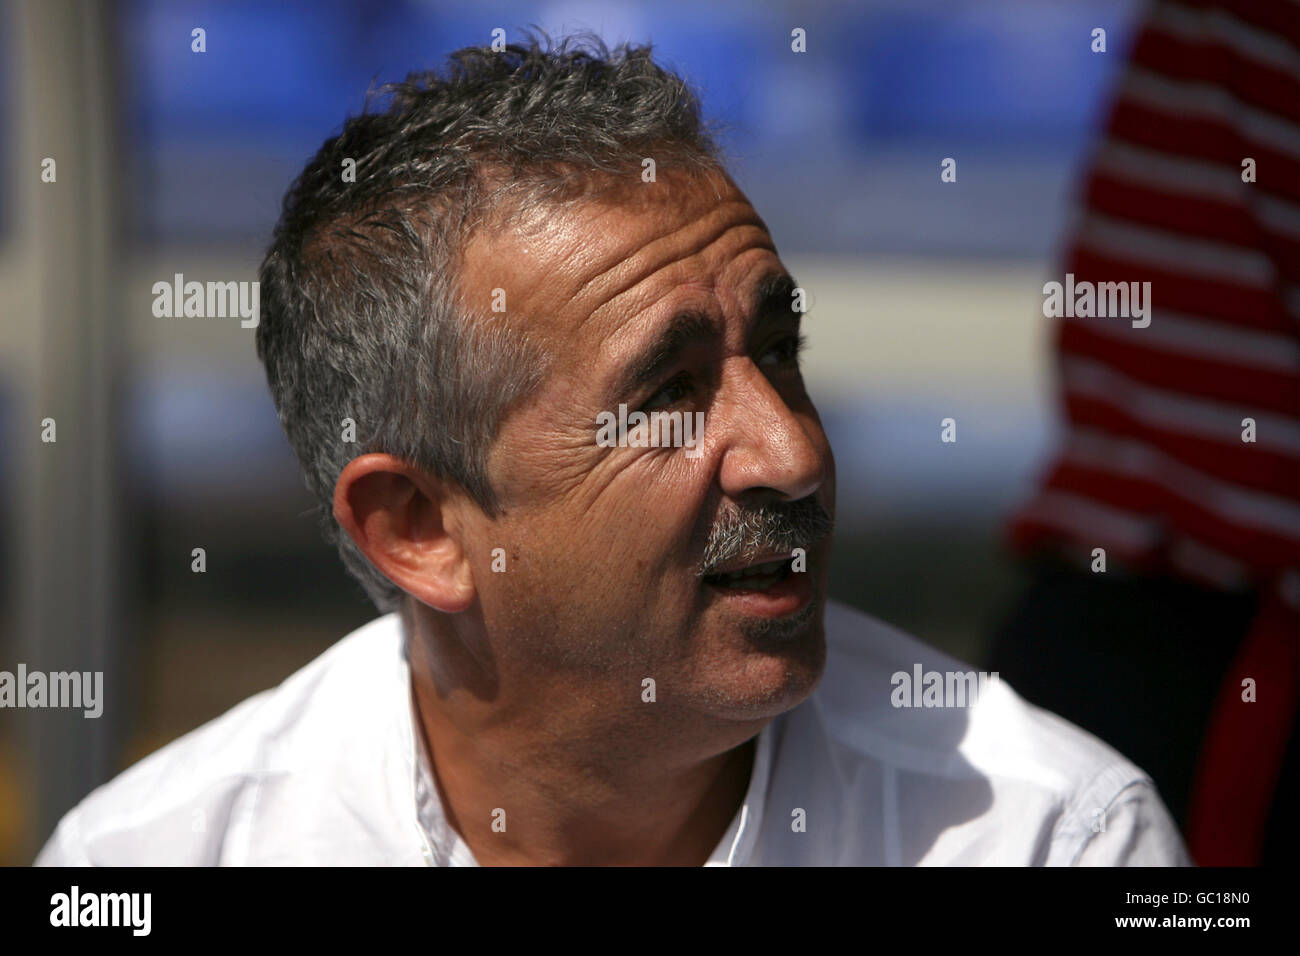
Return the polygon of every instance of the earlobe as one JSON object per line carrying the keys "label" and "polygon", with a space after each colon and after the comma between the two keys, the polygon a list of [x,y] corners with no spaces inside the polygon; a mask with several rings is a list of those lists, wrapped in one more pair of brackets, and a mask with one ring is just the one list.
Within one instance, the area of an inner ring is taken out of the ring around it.
{"label": "earlobe", "polygon": [[333,512],[337,522],[371,563],[393,583],[423,603],[446,613],[458,613],[469,607],[476,597],[473,577],[458,528],[446,520],[455,502],[447,484],[390,455],[368,454],[348,462],[335,485]]}

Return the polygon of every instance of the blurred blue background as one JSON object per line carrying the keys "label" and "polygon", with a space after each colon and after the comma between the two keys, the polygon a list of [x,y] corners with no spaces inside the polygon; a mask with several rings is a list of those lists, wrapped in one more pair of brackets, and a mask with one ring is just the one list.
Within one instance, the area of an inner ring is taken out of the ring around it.
{"label": "blurred blue background", "polygon": [[[1122,56],[1131,3],[1013,0],[810,3],[452,3],[376,2],[193,3],[153,0],[124,6],[122,33],[134,190],[132,231],[143,241],[245,242],[265,240],[284,185],[348,112],[358,111],[369,84],[401,78],[409,70],[437,66],[450,49],[488,42],[494,24],[511,33],[532,22],[555,33],[579,26],[593,28],[608,41],[654,42],[661,62],[678,70],[699,88],[707,114],[730,128],[725,143],[748,177],[758,204],[782,227],[788,248],[817,253],[896,253],[1033,256],[1052,238],[1064,209],[1053,203],[1093,129],[1095,109]],[[910,187],[930,186],[934,156],[960,156],[970,169],[958,197]],[[1111,27],[1108,55],[1091,54],[1086,38],[1096,25]],[[195,25],[207,29],[207,53],[195,56],[185,40]],[[808,54],[790,55],[790,30],[797,25],[808,31]],[[1026,178],[987,175],[1008,163]]]}

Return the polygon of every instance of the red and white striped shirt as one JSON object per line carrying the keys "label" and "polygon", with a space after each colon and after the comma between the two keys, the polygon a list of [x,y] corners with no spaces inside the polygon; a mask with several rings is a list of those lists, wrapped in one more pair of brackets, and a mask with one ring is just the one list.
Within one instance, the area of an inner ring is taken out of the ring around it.
{"label": "red and white striped shirt", "polygon": [[[1035,497],[1011,523],[1011,543],[1022,551],[1053,543],[1088,557],[1095,546],[1132,567],[1172,571],[1220,587],[1254,586],[1300,564],[1300,5],[1286,0],[1182,0],[1156,4],[1141,34],[1086,182],[1082,215],[1064,264],[1079,282],[1151,281],[1151,322],[1143,328],[1113,317],[1062,319],[1057,329],[1059,376],[1067,425],[1066,443]],[[1254,160],[1256,182],[1243,181],[1243,161]],[[1242,440],[1247,417],[1254,420],[1255,442]]]}
{"label": "red and white striped shirt", "polygon": [[1085,185],[1080,222],[1064,260],[1077,282],[1150,282],[1149,325],[1111,317],[1062,319],[1055,332],[1066,440],[1035,497],[1013,518],[1008,535],[1017,551],[1058,548],[1088,563],[1096,547],[1138,571],[1175,574],[1221,588],[1252,588],[1261,595],[1258,611],[1221,685],[1201,746],[1186,832],[1193,858],[1205,865],[1248,865],[1260,861],[1275,790],[1300,700],[1300,4],[1287,0],[1180,0],[1154,4],[1144,25]]}

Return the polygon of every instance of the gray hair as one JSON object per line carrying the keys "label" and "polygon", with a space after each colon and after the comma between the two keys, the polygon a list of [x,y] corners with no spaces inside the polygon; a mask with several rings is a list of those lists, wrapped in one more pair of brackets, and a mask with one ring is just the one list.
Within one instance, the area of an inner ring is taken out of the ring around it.
{"label": "gray hair", "polygon": [[[444,72],[421,71],[371,92],[361,114],[347,119],[339,135],[327,141],[290,187],[259,274],[262,308],[255,342],[282,424],[322,513],[324,536],[337,545],[343,562],[381,612],[398,609],[404,593],[371,564],[333,518],[333,491],[344,465],[361,454],[382,451],[458,485],[491,517],[500,512],[485,463],[506,411],[543,381],[549,356],[527,330],[463,301],[457,278],[464,243],[487,219],[590,199],[598,181],[609,192],[639,176],[643,157],[693,176],[721,169],[720,155],[686,81],[652,62],[650,46],[607,49],[598,37],[583,33],[544,45],[529,31],[526,45],[466,48],[453,53]],[[343,441],[344,418],[355,422],[356,444]]]}

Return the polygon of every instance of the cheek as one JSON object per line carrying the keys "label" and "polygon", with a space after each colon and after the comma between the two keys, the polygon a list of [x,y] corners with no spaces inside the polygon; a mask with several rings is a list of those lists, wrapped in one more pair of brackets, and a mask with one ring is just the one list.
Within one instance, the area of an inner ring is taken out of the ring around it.
{"label": "cheek", "polygon": [[561,582],[566,576],[583,575],[585,588],[603,591],[602,580],[660,574],[692,560],[700,544],[693,536],[709,490],[713,465],[706,445],[703,455],[689,459],[683,448],[601,448],[596,445],[597,424],[592,422],[536,423],[530,413],[514,421],[492,453],[494,483],[506,512],[488,530],[480,546],[486,551],[504,545],[508,575]]}
{"label": "cheek", "polygon": [[545,517],[554,571],[582,579],[587,594],[605,594],[622,603],[618,594],[633,588],[651,603],[657,603],[661,587],[680,594],[685,577],[702,549],[700,517],[709,485],[703,462],[686,460],[679,450],[644,450],[602,463],[580,495]]}
{"label": "cheek", "polygon": [[603,580],[594,586],[625,606],[641,606],[660,624],[671,628],[678,615],[670,609],[695,604],[698,596],[694,567],[703,549],[708,528],[702,524],[711,485],[706,459],[688,460],[677,450],[669,452],[649,451],[621,473],[608,490],[605,502],[612,507],[599,518],[606,527],[608,561],[598,570]]}
{"label": "cheek", "polygon": [[687,458],[682,449],[652,449],[644,451],[626,465],[610,483],[604,497],[611,500],[617,499],[616,512],[608,520],[619,525],[630,541],[643,543],[642,551],[648,551],[656,543],[662,549],[674,549],[679,553],[689,550],[711,488],[715,471],[707,453],[697,458]]}

